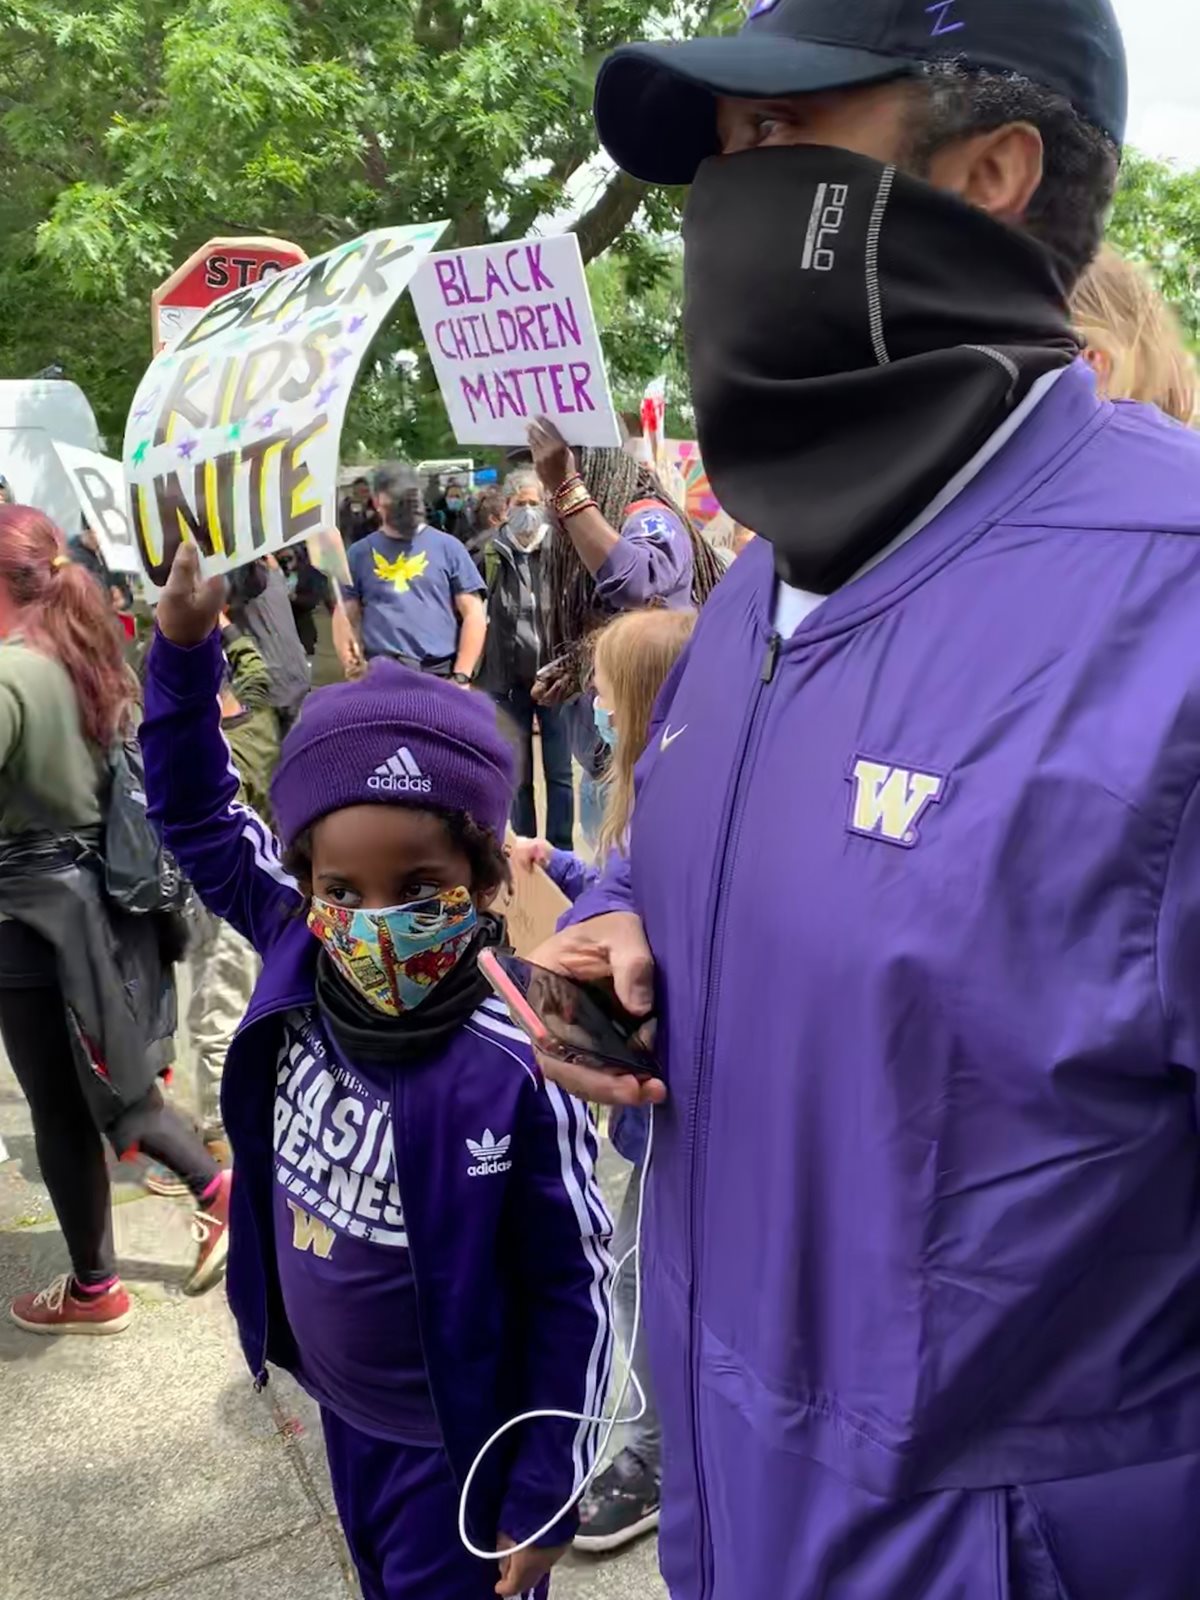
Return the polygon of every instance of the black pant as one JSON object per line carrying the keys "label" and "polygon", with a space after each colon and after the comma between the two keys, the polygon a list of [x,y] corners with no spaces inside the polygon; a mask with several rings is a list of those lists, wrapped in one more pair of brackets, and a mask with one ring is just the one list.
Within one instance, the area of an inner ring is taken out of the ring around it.
{"label": "black pant", "polygon": [[535,718],[540,732],[542,761],[547,795],[546,838],[554,848],[570,851],[574,846],[574,793],[570,746],[563,708],[542,707],[534,703],[529,687],[515,687],[507,693],[495,697],[500,707],[512,720],[520,740],[516,791],[511,816],[513,831],[524,837],[537,837],[533,759],[533,729]]}
{"label": "black pant", "polygon": [[[21,924],[0,923],[0,1030],[12,1069],[30,1106],[38,1162],[68,1248],[75,1277],[83,1285],[103,1283],[116,1273],[107,1164],[103,1140],[87,1103],[73,1051],[63,998],[55,977],[51,947]],[[142,1150],[178,1174],[198,1199],[220,1172],[196,1132],[170,1108],[155,1087],[130,1120],[131,1135]]]}

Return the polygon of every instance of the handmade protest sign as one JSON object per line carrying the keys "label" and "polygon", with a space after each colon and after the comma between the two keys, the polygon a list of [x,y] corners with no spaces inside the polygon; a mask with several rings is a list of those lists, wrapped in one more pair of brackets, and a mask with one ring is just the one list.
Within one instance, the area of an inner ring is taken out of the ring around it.
{"label": "handmade protest sign", "polygon": [[439,222],[375,231],[284,272],[221,297],[166,351],[154,360],[138,387],[126,426],[124,460],[132,526],[142,567],[150,583],[162,586],[181,541],[196,541],[206,575],[218,575],[298,539],[335,526],[339,445],[346,407],[360,360],[388,313],[446,226]]}
{"label": "handmade protest sign", "polygon": [[531,869],[518,868],[514,870],[512,887],[499,910],[504,914],[507,936],[515,953],[526,958],[555,933],[559,918],[570,906],[568,899],[540,867],[534,865]]}
{"label": "handmade protest sign", "polygon": [[137,547],[128,513],[124,475],[121,463],[90,450],[55,440],[55,450],[75,493],[88,528],[95,534],[105,564],[113,573],[135,573],[140,569]]}
{"label": "handmade protest sign", "polygon": [[509,445],[525,444],[528,422],[542,414],[552,419],[571,444],[613,446],[621,442],[576,236],[563,236],[494,244],[433,255],[421,265],[412,282],[412,297],[456,438],[462,443]]}

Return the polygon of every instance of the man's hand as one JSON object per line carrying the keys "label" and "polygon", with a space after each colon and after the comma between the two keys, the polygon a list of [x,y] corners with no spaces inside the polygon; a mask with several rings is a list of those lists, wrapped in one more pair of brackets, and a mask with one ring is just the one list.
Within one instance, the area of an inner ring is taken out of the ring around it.
{"label": "man's hand", "polygon": [[[564,929],[532,953],[529,961],[584,982],[612,979],[619,1003],[633,1016],[647,1015],[653,1004],[653,960],[640,919],[631,912],[612,912]],[[658,1079],[643,1082],[631,1074],[619,1074],[569,1063],[539,1052],[539,1062],[546,1076],[573,1095],[597,1103],[634,1106],[660,1104],[666,1099],[666,1086]]]}
{"label": "man's hand", "polygon": [[172,643],[186,648],[198,645],[213,631],[224,608],[226,585],[223,577],[203,579],[198,548],[192,540],[181,544],[175,556],[165,588],[156,608],[156,621],[160,632]]}
{"label": "man's hand", "polygon": [[[549,1548],[531,1548],[504,1558],[500,1564],[501,1576],[494,1593],[503,1597],[514,1597],[533,1590],[567,1551],[568,1545]],[[498,1539],[497,1549],[511,1548],[516,1542],[502,1532]]]}
{"label": "man's hand", "polygon": [[528,436],[534,467],[548,494],[551,498],[578,469],[573,452],[555,425],[547,417],[539,417],[529,425]]}

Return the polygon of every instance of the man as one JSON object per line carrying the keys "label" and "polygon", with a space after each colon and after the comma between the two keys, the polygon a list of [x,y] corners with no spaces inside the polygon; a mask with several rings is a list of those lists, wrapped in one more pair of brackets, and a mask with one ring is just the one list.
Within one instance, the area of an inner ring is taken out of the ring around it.
{"label": "man", "polygon": [[311,686],[308,660],[298,634],[286,581],[274,556],[268,556],[235,569],[230,578],[229,615],[236,626],[252,638],[266,665],[269,682],[269,702],[274,709],[281,738],[294,721]]}
{"label": "man", "polygon": [[739,38],[619,50],[598,80],[598,124],[610,154],[639,179],[687,183],[685,312],[700,449],[721,504],[759,535],[716,590],[664,695],[641,777],[628,861],[575,909],[582,919],[535,958],[584,977],[612,976],[633,1010],[656,1001],[665,1088],[551,1063],[558,1080],[601,1101],[658,1105],[642,1258],[646,1321],[664,1430],[663,1570],[676,1600],[1186,1600],[1200,1573],[1200,1167],[1196,1094],[1200,1052],[1200,439],[1148,409],[1099,401],[1069,329],[1064,296],[1097,247],[1114,181],[1125,108],[1124,57],[1108,0],[760,0]]}
{"label": "man", "polygon": [[381,520],[371,497],[370,484],[365,477],[360,476],[353,481],[348,495],[344,497],[339,507],[338,518],[339,530],[347,548],[376,530],[380,525]]}
{"label": "man", "polygon": [[[366,659],[386,655],[467,687],[479,663],[485,640],[484,582],[465,547],[454,537],[428,526],[419,481],[413,468],[402,464],[378,470],[374,480],[375,501],[383,526],[348,551],[352,582],[345,592],[346,610],[352,630],[359,634]],[[347,673],[354,665],[346,660]]]}

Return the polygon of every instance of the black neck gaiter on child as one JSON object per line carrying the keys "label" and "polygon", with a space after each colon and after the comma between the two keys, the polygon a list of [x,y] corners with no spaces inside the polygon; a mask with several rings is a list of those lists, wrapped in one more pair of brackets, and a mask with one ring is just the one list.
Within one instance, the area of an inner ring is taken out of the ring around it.
{"label": "black neck gaiter on child", "polygon": [[345,980],[322,949],[317,961],[316,996],[318,1015],[334,1042],[347,1060],[398,1064],[427,1057],[440,1049],[493,991],[476,964],[482,949],[506,944],[504,919],[484,912],[476,936],[454,967],[419,1006],[396,1017],[385,1016]]}

